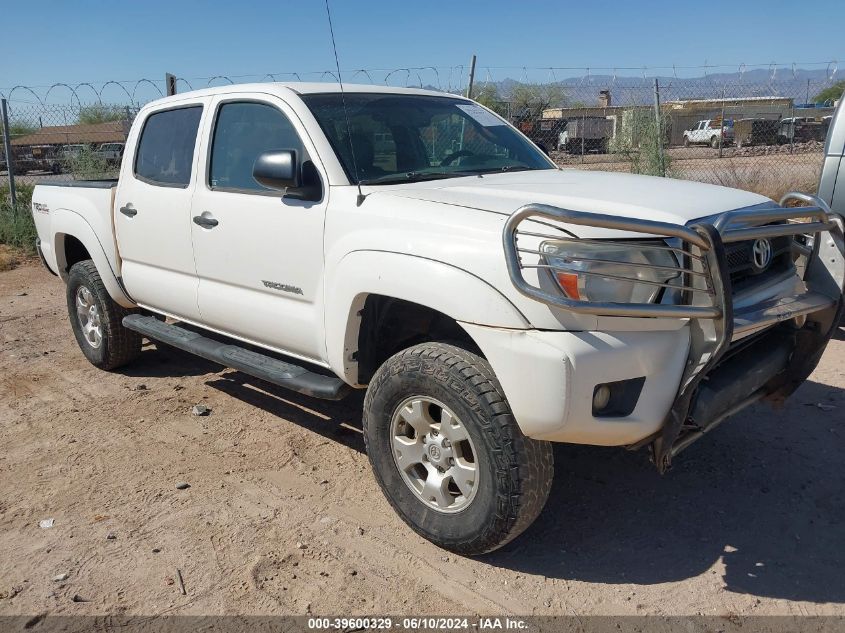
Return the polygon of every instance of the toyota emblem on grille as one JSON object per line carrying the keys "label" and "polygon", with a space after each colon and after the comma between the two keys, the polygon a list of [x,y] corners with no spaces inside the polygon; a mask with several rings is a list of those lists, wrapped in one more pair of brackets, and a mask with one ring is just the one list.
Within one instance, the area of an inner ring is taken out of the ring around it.
{"label": "toyota emblem on grille", "polygon": [[756,239],[752,246],[752,260],[753,266],[756,271],[761,272],[767,269],[771,263],[773,251],[771,243],[768,239]]}

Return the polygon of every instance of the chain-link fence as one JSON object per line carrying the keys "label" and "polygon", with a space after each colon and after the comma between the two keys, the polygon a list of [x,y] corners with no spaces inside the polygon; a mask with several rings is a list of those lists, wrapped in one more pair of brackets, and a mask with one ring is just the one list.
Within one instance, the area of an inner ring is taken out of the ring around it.
{"label": "chain-link fence", "polygon": [[134,106],[94,104],[41,104],[10,102],[8,106],[9,157],[4,150],[0,154],[0,187],[8,181],[10,170],[19,186],[44,182],[116,178],[129,128],[138,108]]}
{"label": "chain-link fence", "polygon": [[547,150],[558,165],[571,168],[629,172],[688,179],[755,191],[776,199],[790,189],[815,191],[823,156],[824,141],[834,112],[834,101],[823,97],[833,83],[830,78],[803,81],[770,79],[764,82],[680,80],[665,78],[620,81],[607,77],[574,83],[519,84],[511,89],[511,99],[502,99],[483,83],[474,90],[474,96],[510,119],[524,133]]}
{"label": "chain-link fence", "polygon": [[[752,190],[776,198],[789,189],[815,190],[823,155],[823,144],[834,108],[835,68],[803,73],[742,72],[691,79],[672,77],[628,77],[589,75],[559,81],[550,68],[544,81],[523,69],[520,80],[511,79],[512,69],[479,69],[472,96],[501,114],[547,151],[563,167],[639,173],[689,179]],[[162,89],[147,79],[126,94],[131,105],[80,102],[81,88],[71,92],[77,101],[66,104],[50,104],[27,88],[38,101],[9,99],[10,161],[0,149],[0,191],[8,179],[9,163],[18,183],[29,184],[61,180],[116,177],[127,133],[141,101],[158,97]],[[383,72],[360,70],[343,75],[350,81],[410,85],[461,93],[463,66],[448,70],[426,69]],[[91,87],[100,99],[110,89],[107,82],[99,92]],[[143,98],[141,91],[151,85],[156,89]],[[187,80],[179,80],[179,89],[189,87]],[[222,78],[210,78],[207,84],[219,83]],[[289,79],[267,75],[264,80]],[[323,80],[335,81],[331,72]],[[27,95],[19,87],[16,95]]]}

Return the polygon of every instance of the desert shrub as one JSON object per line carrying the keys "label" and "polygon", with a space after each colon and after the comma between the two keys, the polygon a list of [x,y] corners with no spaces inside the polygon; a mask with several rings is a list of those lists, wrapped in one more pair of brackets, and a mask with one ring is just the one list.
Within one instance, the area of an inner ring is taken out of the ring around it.
{"label": "desert shrub", "polygon": [[70,173],[76,180],[92,180],[112,177],[115,170],[103,157],[97,155],[90,147],[87,146],[82,149],[67,157],[64,161],[64,167],[65,171]]}
{"label": "desert shrub", "polygon": [[8,184],[0,186],[0,243],[23,248],[29,251],[33,251],[37,235],[31,211],[32,185],[23,184],[16,186],[17,200],[17,206],[13,207],[10,200]]}
{"label": "desert shrub", "polygon": [[648,110],[630,110],[625,112],[614,136],[608,144],[609,152],[623,156],[631,165],[631,173],[661,176],[672,176],[671,159],[665,149],[669,122],[667,116],[661,116],[659,128],[653,112]]}

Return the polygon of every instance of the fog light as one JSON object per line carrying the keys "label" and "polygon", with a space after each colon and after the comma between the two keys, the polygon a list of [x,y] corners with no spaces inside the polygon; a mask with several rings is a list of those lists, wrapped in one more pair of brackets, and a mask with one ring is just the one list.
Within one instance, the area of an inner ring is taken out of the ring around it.
{"label": "fog light", "polygon": [[593,411],[599,412],[607,407],[610,401],[611,395],[611,390],[609,385],[605,384],[600,384],[594,389],[593,402]]}
{"label": "fog light", "polygon": [[645,377],[640,377],[595,385],[592,401],[592,415],[598,417],[624,417],[629,415],[634,411],[645,382]]}

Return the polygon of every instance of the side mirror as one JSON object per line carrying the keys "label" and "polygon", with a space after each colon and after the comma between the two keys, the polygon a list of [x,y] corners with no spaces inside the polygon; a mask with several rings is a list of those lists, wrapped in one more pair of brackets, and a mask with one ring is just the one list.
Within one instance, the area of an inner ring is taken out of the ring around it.
{"label": "side mirror", "polygon": [[253,178],[260,184],[271,189],[283,190],[300,187],[300,176],[296,152],[292,150],[268,150],[259,155],[254,164],[253,171]]}

